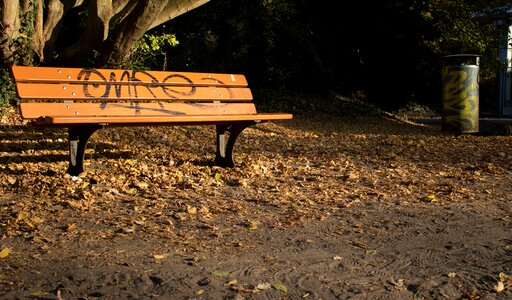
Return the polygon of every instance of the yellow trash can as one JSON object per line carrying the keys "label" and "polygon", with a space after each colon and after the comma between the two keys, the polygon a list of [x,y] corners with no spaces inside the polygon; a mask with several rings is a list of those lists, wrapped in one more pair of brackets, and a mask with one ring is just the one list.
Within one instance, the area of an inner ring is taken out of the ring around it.
{"label": "yellow trash can", "polygon": [[443,85],[442,102],[442,129],[456,134],[471,133],[477,133],[479,130],[479,69],[480,55],[472,54],[457,54],[443,57],[442,80]]}

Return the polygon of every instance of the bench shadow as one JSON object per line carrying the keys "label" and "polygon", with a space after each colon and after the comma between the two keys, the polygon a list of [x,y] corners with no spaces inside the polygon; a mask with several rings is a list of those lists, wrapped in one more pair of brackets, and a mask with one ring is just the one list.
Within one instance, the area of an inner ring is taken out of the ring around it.
{"label": "bench shadow", "polygon": [[214,160],[210,159],[196,159],[194,160],[187,161],[183,160],[179,160],[176,164],[178,166],[186,162],[188,162],[196,166],[207,167],[215,167]]}
{"label": "bench shadow", "polygon": [[[50,162],[68,161],[68,153],[67,130],[58,128],[32,128],[22,125],[0,125],[0,153],[8,153],[8,155],[0,155],[0,164],[31,162]],[[96,140],[93,137],[88,144],[88,149],[94,149],[98,153],[86,154],[87,158],[97,159],[103,157],[115,159],[118,158],[129,158],[130,154],[125,151],[121,151],[114,145]],[[39,154],[38,151],[63,151],[63,154],[55,154],[49,153]]]}

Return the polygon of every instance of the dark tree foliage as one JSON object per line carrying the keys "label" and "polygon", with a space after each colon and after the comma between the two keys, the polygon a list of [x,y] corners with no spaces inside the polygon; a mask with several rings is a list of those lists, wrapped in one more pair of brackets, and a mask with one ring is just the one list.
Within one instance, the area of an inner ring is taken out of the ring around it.
{"label": "dark tree foliage", "polygon": [[336,1],[316,0],[215,0],[168,23],[167,29],[176,34],[180,44],[169,52],[169,68],[183,70],[236,72],[247,74],[252,85],[264,87],[289,89],[295,91],[320,92],[333,90],[365,96],[368,100],[385,107],[396,107],[411,101],[428,104],[437,103],[440,97],[440,70],[443,56],[458,53],[480,53],[487,64],[482,66],[482,72],[492,77],[493,64],[496,59],[496,32],[491,20],[483,17],[486,9],[510,5],[509,1],[443,0],[422,1],[418,0],[392,1],[388,0],[376,1],[362,0],[344,4]]}

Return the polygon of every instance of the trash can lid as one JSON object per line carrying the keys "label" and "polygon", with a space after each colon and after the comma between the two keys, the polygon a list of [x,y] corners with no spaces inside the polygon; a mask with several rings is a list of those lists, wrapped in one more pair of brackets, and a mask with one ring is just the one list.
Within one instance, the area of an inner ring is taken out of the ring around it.
{"label": "trash can lid", "polygon": [[475,63],[463,63],[464,64],[470,64],[479,65],[481,55],[475,54],[456,54],[452,55],[449,55],[441,57],[445,60],[453,60],[464,61],[466,62],[466,59],[474,59],[475,61]]}

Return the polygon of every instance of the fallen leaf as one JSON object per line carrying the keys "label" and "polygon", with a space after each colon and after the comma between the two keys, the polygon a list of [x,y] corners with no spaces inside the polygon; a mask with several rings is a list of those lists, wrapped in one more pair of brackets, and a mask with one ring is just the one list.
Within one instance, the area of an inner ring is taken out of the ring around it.
{"label": "fallen leaf", "polygon": [[226,278],[230,276],[230,273],[225,271],[222,271],[216,270],[212,272],[212,275],[219,277],[221,277]]}
{"label": "fallen leaf", "polygon": [[230,285],[230,289],[236,292],[241,293],[254,293],[255,291],[255,290],[242,285]]}
{"label": "fallen leaf", "polygon": [[237,283],[238,282],[237,279],[234,279],[229,281],[225,284],[228,285],[233,285]]}
{"label": "fallen leaf", "polygon": [[178,212],[174,214],[174,215],[178,220],[183,221],[187,220],[187,214],[184,212]]}
{"label": "fallen leaf", "polygon": [[430,194],[428,195],[423,198],[425,200],[423,201],[430,202],[437,202],[437,199],[435,195],[434,194]]}
{"label": "fallen leaf", "polygon": [[69,231],[67,232],[75,230],[77,227],[76,223],[71,223],[66,226],[66,231]]}
{"label": "fallen leaf", "polygon": [[0,251],[0,259],[6,258],[6,257],[10,255],[10,250],[11,252],[10,248],[6,248],[8,247],[5,248]]}
{"label": "fallen leaf", "polygon": [[201,213],[203,215],[209,215],[210,213],[208,207],[203,206],[199,209],[199,213]]}
{"label": "fallen leaf", "polygon": [[126,227],[122,228],[118,228],[116,231],[116,234],[121,236],[127,234],[129,234],[135,232],[135,229],[132,227]]}
{"label": "fallen leaf", "polygon": [[135,184],[135,186],[142,190],[144,190],[148,188],[149,186],[149,184],[145,182],[141,181],[137,181]]}
{"label": "fallen leaf", "polygon": [[505,288],[505,286],[503,282],[501,281],[499,281],[495,283],[493,287],[493,290],[499,293],[503,291]]}
{"label": "fallen leaf", "polygon": [[257,226],[261,223],[259,221],[249,220],[246,223],[246,228],[250,230],[255,230],[259,227]]}
{"label": "fallen leaf", "polygon": [[197,208],[189,205],[187,205],[187,213],[191,215],[193,215],[197,214]]}
{"label": "fallen leaf", "polygon": [[42,297],[50,295],[48,292],[34,292],[30,294],[30,296],[35,297]]}
{"label": "fallen leaf", "polygon": [[499,275],[500,281],[505,282],[509,280],[511,280],[510,276],[509,276],[502,272],[501,271]]}
{"label": "fallen leaf", "polygon": [[143,226],[145,224],[144,220],[135,220],[134,223],[138,225]]}
{"label": "fallen leaf", "polygon": [[370,247],[366,244],[362,242],[358,241],[354,241],[353,244],[355,246],[360,248],[364,250],[368,250],[369,248]]}
{"label": "fallen leaf", "polygon": [[273,286],[276,290],[286,293],[288,292],[288,288],[285,285],[281,284],[274,284],[274,286]]}
{"label": "fallen leaf", "polygon": [[165,255],[160,255],[157,254],[153,255],[153,258],[156,260],[161,260],[165,258]]}
{"label": "fallen leaf", "polygon": [[403,290],[404,288],[405,282],[404,284],[404,279],[400,279],[396,280],[392,278],[388,280],[387,279],[387,283],[391,285],[396,289],[399,290]]}
{"label": "fallen leaf", "polygon": [[125,192],[130,195],[135,195],[137,193],[137,189],[133,188],[128,188],[130,189],[126,189]]}
{"label": "fallen leaf", "polygon": [[16,178],[9,176],[8,175],[7,180],[11,185],[14,185],[16,182],[17,181]]}
{"label": "fallen leaf", "polygon": [[36,216],[31,218],[31,222],[36,225],[43,223],[43,219],[40,218]]}
{"label": "fallen leaf", "polygon": [[270,283],[261,283],[257,285],[256,289],[261,290],[268,290],[272,287]]}

